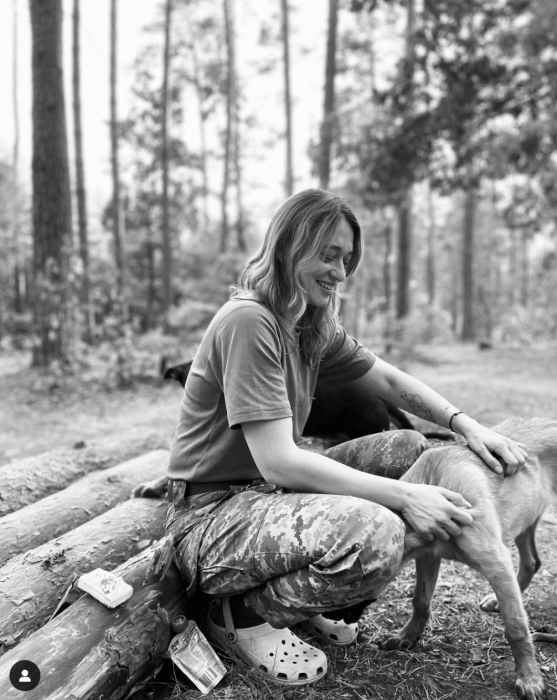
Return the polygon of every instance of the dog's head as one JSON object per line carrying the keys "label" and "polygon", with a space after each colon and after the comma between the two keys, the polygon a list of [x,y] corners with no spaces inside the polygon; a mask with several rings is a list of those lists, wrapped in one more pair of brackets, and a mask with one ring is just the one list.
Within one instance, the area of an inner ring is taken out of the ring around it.
{"label": "dog's head", "polygon": [[171,367],[165,370],[163,377],[165,379],[173,379],[177,381],[184,387],[186,382],[187,377],[191,368],[193,361],[190,361]]}

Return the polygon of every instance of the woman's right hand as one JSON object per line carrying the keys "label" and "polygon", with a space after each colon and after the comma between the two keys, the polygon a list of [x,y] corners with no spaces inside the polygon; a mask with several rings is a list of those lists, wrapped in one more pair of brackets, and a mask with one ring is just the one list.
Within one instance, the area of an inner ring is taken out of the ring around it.
{"label": "woman's right hand", "polygon": [[448,540],[452,536],[457,536],[461,534],[461,527],[472,523],[473,519],[466,509],[471,508],[471,504],[458,493],[441,487],[422,484],[413,484],[407,483],[408,489],[405,500],[405,504],[401,511],[404,518],[415,531],[424,536],[429,540],[438,539]]}

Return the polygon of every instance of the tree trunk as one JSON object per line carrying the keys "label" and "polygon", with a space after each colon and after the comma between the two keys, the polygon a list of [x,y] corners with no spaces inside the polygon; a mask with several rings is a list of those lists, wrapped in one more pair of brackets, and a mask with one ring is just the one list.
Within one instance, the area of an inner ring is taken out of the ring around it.
{"label": "tree trunk", "polygon": [[432,305],[435,300],[435,286],[436,281],[435,276],[436,235],[435,209],[434,207],[432,191],[429,185],[427,195],[429,216],[427,234],[427,251],[426,274],[426,286],[429,305]]}
{"label": "tree trunk", "polygon": [[32,159],[34,271],[33,310],[34,330],[37,342],[33,349],[33,365],[46,366],[55,360],[68,360],[71,350],[71,315],[69,305],[68,272],[71,247],[71,204],[62,63],[62,0],[43,0],[30,3],[32,38],[33,102],[32,118],[33,126],[33,155]]}
{"label": "tree trunk", "polygon": [[336,49],[338,14],[338,0],[329,0],[329,13],[325,79],[324,102],[324,111],[323,122],[321,126],[321,137],[319,167],[319,186],[323,189],[328,189],[330,185],[331,161],[331,156],[335,119],[335,88],[336,66]]}
{"label": "tree trunk", "polygon": [[173,301],[172,296],[172,255],[171,236],[169,222],[169,200],[168,195],[169,173],[168,141],[169,101],[169,82],[171,47],[171,32],[172,0],[166,0],[165,15],[165,28],[162,93],[161,100],[162,111],[161,118],[162,180],[162,233],[163,255],[163,310],[166,327],[168,323],[168,314]]}
{"label": "tree trunk", "polygon": [[96,470],[107,469],[151,450],[169,447],[168,437],[154,434],[143,436],[133,435],[127,440],[108,440],[101,443],[93,443],[82,449],[66,447],[10,463],[0,467],[0,516],[4,516],[37,501],[66,487],[83,476]]}
{"label": "tree trunk", "polygon": [[89,474],[66,488],[10,514],[0,518],[0,564],[15,555],[28,550],[61,535],[103,513],[129,497],[133,488],[144,482],[155,478],[164,477],[168,463],[169,454],[167,450],[157,450],[128,461],[106,470]]}
{"label": "tree trunk", "polygon": [[529,301],[529,276],[528,253],[528,236],[526,231],[522,229],[520,238],[521,248],[521,298],[520,303],[523,308],[527,308]]}
{"label": "tree trunk", "polygon": [[111,0],[110,9],[110,128],[112,185],[113,191],[112,198],[113,232],[116,267],[116,287],[118,314],[122,320],[127,314],[125,307],[125,281],[122,220],[122,209],[120,187],[119,158],[118,119],[117,110],[117,0]]}
{"label": "tree trunk", "polygon": [[204,97],[201,82],[201,76],[197,51],[194,40],[192,43],[192,58],[194,74],[194,81],[197,94],[197,99],[200,129],[201,166],[202,178],[203,223],[203,236],[209,235],[209,205],[208,201],[209,193],[209,186],[208,167],[206,127],[207,117],[204,107]]}
{"label": "tree trunk", "polygon": [[155,258],[155,254],[154,245],[152,239],[151,223],[149,221],[147,235],[148,235],[147,248],[146,252],[148,276],[147,305],[147,329],[155,328],[156,323],[155,309],[156,297],[156,281]]}
{"label": "tree trunk", "polygon": [[384,303],[383,310],[385,326],[384,329],[384,340],[386,348],[391,345],[393,335],[392,320],[393,316],[392,311],[393,306],[392,301],[392,269],[393,243],[393,228],[389,220],[386,217],[383,229],[385,246],[382,270],[383,274]]}
{"label": "tree trunk", "polygon": [[81,295],[81,303],[84,322],[84,340],[88,343],[92,343],[93,333],[93,311],[90,301],[90,276],[88,230],[87,223],[85,178],[84,174],[81,106],[80,57],[80,0],[74,0],[73,19],[73,110],[75,153],[76,196],[77,203],[79,248],[82,266]]}
{"label": "tree trunk", "polygon": [[[409,313],[410,303],[411,258],[412,252],[412,187],[408,186],[402,194],[399,209],[399,228],[397,258],[397,298],[396,315],[399,320]],[[406,42],[404,68],[404,97],[402,118],[406,121],[411,115],[413,111],[414,93],[415,51],[415,34],[416,30],[415,5],[415,0],[408,0],[407,9]]]}
{"label": "tree trunk", "polygon": [[17,0],[13,0],[13,39],[12,82],[12,96],[14,131],[14,138],[12,164],[12,224],[14,259],[13,269],[14,281],[14,310],[18,315],[23,312],[21,289],[20,244],[19,175],[19,127],[18,70],[18,23]]}
{"label": "tree trunk", "polygon": [[410,307],[409,293],[410,287],[412,235],[411,229],[412,221],[412,189],[408,188],[405,193],[404,198],[399,207],[398,247],[397,248],[397,280],[396,313],[397,318],[400,319],[407,315]]}
{"label": "tree trunk", "polygon": [[283,52],[284,84],[284,91],[285,121],[286,129],[285,134],[286,156],[285,189],[286,197],[292,196],[293,192],[294,181],[292,152],[293,148],[292,135],[292,106],[290,82],[290,48],[289,25],[289,9],[288,0],[281,0],[282,12],[282,30]]}
{"label": "tree trunk", "polygon": [[462,319],[461,340],[468,341],[475,339],[474,308],[475,297],[474,290],[474,276],[473,272],[474,260],[474,219],[476,199],[475,185],[468,183],[465,192],[462,245]]}
{"label": "tree trunk", "polygon": [[[134,594],[127,602],[114,609],[107,608],[86,593],[80,599],[0,659],[0,674],[7,679],[14,663],[22,659],[32,659],[42,672],[41,681],[37,688],[26,692],[28,700],[118,700],[129,695],[137,684],[152,677],[160,666],[172,636],[170,622],[175,615],[184,613],[185,598],[181,576],[174,565],[163,580],[143,588],[142,583],[152,559],[151,548],[113,570],[134,588]],[[21,692],[5,683],[2,700],[21,700]]]}
{"label": "tree trunk", "polygon": [[227,49],[227,65],[228,69],[227,78],[226,111],[226,123],[224,143],[223,176],[223,181],[221,197],[221,233],[220,250],[222,254],[226,251],[228,244],[229,230],[228,207],[228,194],[230,183],[230,168],[231,154],[233,143],[233,110],[231,96],[233,89],[232,84],[233,78],[233,74],[230,63],[231,31],[230,23],[229,0],[223,0],[226,45]]}
{"label": "tree trunk", "polygon": [[64,605],[72,604],[83,592],[71,583],[82,574],[99,567],[107,570],[111,570],[164,536],[166,503],[159,500],[143,499],[130,499],[59,537],[27,552],[14,557],[0,568],[0,617],[3,621],[0,636],[0,656],[12,646],[19,643],[48,621],[62,600]]}

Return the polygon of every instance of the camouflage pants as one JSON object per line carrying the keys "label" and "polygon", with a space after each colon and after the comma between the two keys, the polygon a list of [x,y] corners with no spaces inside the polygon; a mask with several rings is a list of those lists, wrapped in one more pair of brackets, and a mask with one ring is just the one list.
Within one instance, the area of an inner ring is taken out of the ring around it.
{"label": "camouflage pants", "polygon": [[[176,545],[175,560],[185,578],[190,592],[198,588],[208,594],[217,596],[246,593],[245,602],[273,626],[279,628],[290,626],[322,612],[342,608],[367,599],[375,599],[397,572],[401,564],[405,526],[398,516],[383,506],[352,496],[285,492],[277,486],[262,483],[247,487],[237,487],[184,499],[178,496],[169,506],[166,529],[174,534]],[[415,431],[390,431],[356,439],[326,450],[326,456],[359,470],[391,478],[399,478],[428,446],[427,440]]]}

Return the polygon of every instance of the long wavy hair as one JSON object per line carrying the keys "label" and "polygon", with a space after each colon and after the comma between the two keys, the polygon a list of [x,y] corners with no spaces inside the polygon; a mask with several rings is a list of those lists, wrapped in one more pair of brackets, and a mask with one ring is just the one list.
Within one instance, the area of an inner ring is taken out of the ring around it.
{"label": "long wavy hair", "polygon": [[260,249],[247,263],[230,298],[250,293],[273,313],[279,323],[288,348],[294,346],[299,341],[303,357],[315,369],[339,326],[337,294],[332,295],[326,307],[318,307],[308,304],[306,291],[300,278],[312,260],[325,248],[344,218],[353,231],[353,253],[346,269],[347,277],[356,270],[362,255],[362,243],[360,226],[353,212],[343,199],[329,191],[317,189],[307,189],[292,196],[283,203],[271,221]]}

